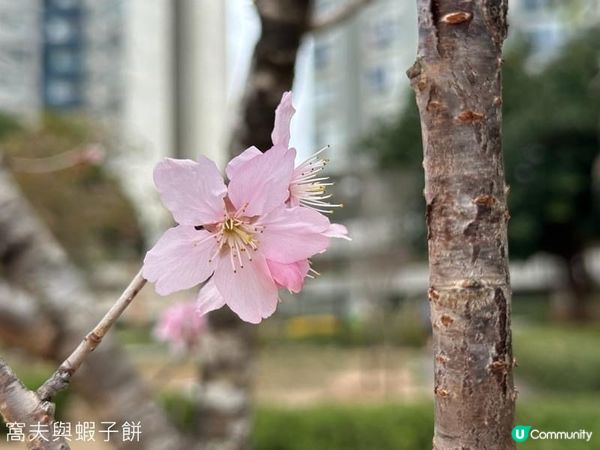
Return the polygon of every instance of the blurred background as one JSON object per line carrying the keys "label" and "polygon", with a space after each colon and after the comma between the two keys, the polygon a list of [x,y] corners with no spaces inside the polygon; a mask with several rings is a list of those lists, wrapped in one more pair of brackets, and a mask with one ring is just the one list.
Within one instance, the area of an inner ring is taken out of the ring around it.
{"label": "blurred background", "polygon": [[[203,322],[186,324],[185,339],[174,339],[163,316],[170,305],[193,300],[195,291],[162,298],[147,286],[121,319],[102,365],[58,400],[59,417],[67,421],[128,420],[127,411],[141,411],[145,444],[112,441],[121,448],[196,448],[191,443],[212,439],[219,449],[300,450],[412,450],[432,448],[432,371],[419,118],[405,72],[416,56],[416,9],[414,0],[301,0],[308,27],[278,19],[276,1],[223,0],[0,0],[0,352],[30,387],[40,386],[67,350],[85,334],[85,321],[98,319],[138,270],[144,254],[171,222],[153,187],[152,168],[162,157],[193,158],[202,153],[222,166],[239,148],[229,149],[240,123],[252,123],[242,112],[252,104],[251,87],[264,83],[278,101],[282,84],[261,76],[257,60],[279,41],[293,49],[290,73],[297,112],[292,124],[292,145],[298,149],[300,161],[327,144],[336,199],[345,204],[331,218],[348,226],[353,242],[334,242],[330,251],[313,262],[321,276],[308,280],[300,296],[284,295],[277,313],[248,334],[209,335]],[[511,216],[509,233],[513,303],[513,345],[516,358],[517,422],[546,430],[587,430],[595,433],[591,442],[527,441],[528,449],[600,449],[600,3],[596,0],[511,0],[504,67],[504,147]],[[227,377],[207,388],[204,375],[213,339],[229,343],[234,360],[239,339],[254,342]],[[102,442],[73,442],[73,448],[113,448]],[[244,384],[231,380],[231,372],[253,374]],[[0,437],[0,449],[23,446]],[[162,442],[160,433],[179,443]],[[120,377],[109,371],[124,366]]]}

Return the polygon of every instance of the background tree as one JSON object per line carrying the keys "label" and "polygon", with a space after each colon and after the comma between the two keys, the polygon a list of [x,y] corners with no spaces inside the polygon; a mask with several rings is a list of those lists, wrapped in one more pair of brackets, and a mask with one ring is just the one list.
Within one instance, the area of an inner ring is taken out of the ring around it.
{"label": "background tree", "polygon": [[[257,0],[255,4],[261,24],[261,34],[254,49],[245,92],[240,107],[240,114],[234,125],[228,152],[233,157],[252,145],[265,152],[272,146],[271,135],[274,122],[274,113],[283,93],[292,89],[298,50],[306,33],[317,32],[339,25],[348,19],[373,0],[354,0],[337,8],[328,16],[316,21],[312,20],[313,0]],[[226,307],[209,313],[207,332],[202,340],[201,361],[201,383],[203,391],[198,418],[199,439],[210,446],[215,445],[224,450],[243,450],[249,448],[252,385],[254,380],[253,361],[256,356],[256,327],[242,321]]]}
{"label": "background tree", "polygon": [[[594,165],[600,153],[600,76],[597,62],[600,52],[595,44],[600,38],[600,29],[594,28],[580,33],[564,45],[557,57],[539,72],[532,72],[528,66],[532,49],[522,43],[513,48],[507,56],[503,69],[504,90],[503,101],[503,134],[506,178],[510,188],[509,203],[511,218],[509,230],[510,253],[512,257],[527,258],[538,252],[547,252],[563,260],[569,290],[572,294],[567,313],[569,317],[580,318],[588,316],[587,302],[593,284],[583,264],[582,252],[600,237],[600,206],[599,185],[594,180]],[[374,152],[381,167],[413,172],[420,169],[421,136],[418,128],[419,116],[412,99],[393,123],[381,124],[367,139],[367,147]],[[425,234],[424,226],[413,238],[417,252],[422,250],[420,237]],[[423,211],[423,204],[409,203],[414,214]],[[422,188],[415,183],[413,195]]]}

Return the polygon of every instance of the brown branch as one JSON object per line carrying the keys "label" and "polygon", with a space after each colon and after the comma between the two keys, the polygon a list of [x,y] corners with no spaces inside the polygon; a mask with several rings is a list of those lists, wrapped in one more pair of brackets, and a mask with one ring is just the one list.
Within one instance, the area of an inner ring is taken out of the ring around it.
{"label": "brown branch", "polygon": [[314,32],[319,32],[324,31],[341,24],[355,16],[362,8],[370,4],[374,0],[355,0],[341,6],[330,14],[322,18],[315,18],[309,26],[309,31]]}
{"label": "brown branch", "polygon": [[101,342],[106,333],[110,329],[136,296],[145,284],[146,280],[142,276],[140,270],[110,309],[90,333],[88,333],[78,346],[63,362],[56,371],[37,391],[41,399],[46,400],[50,400],[60,391],[67,387],[73,375],[81,365],[85,359]]}
{"label": "brown branch", "polygon": [[0,357],[0,413],[6,423],[19,423],[23,428],[24,433],[36,425],[42,432],[28,435],[27,445],[30,450],[68,450],[70,447],[64,438],[51,438],[50,435],[54,420],[54,406],[51,402],[42,401],[36,393],[27,389],[10,368]]}

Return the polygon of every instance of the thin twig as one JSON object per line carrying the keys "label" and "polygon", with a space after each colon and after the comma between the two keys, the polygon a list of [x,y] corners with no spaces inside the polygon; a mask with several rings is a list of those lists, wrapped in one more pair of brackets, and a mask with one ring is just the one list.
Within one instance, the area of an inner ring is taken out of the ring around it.
{"label": "thin twig", "polygon": [[7,157],[8,163],[14,172],[42,174],[55,172],[67,169],[82,163],[98,164],[105,159],[106,151],[101,144],[92,143],[51,156],[33,158],[17,157]]}
{"label": "thin twig", "polygon": [[105,315],[91,332],[89,332],[78,346],[61,364],[55,373],[38,389],[37,393],[41,399],[49,401],[60,391],[67,387],[73,375],[81,365],[85,359],[100,343],[107,332],[114,324],[145,284],[146,280],[143,278],[140,270],[133,279],[129,285]]}
{"label": "thin twig", "polygon": [[364,7],[371,3],[374,0],[353,0],[352,2],[345,4],[330,14],[320,19],[314,19],[310,26],[309,31],[314,32],[318,32],[323,31],[341,24],[352,17]]}

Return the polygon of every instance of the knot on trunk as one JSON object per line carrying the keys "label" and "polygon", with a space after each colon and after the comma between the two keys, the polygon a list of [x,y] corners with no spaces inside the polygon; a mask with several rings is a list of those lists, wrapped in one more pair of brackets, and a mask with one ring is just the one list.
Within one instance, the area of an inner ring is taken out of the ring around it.
{"label": "knot on trunk", "polygon": [[472,19],[472,15],[470,12],[460,11],[452,12],[445,15],[441,18],[441,22],[453,25],[459,24],[470,21]]}

